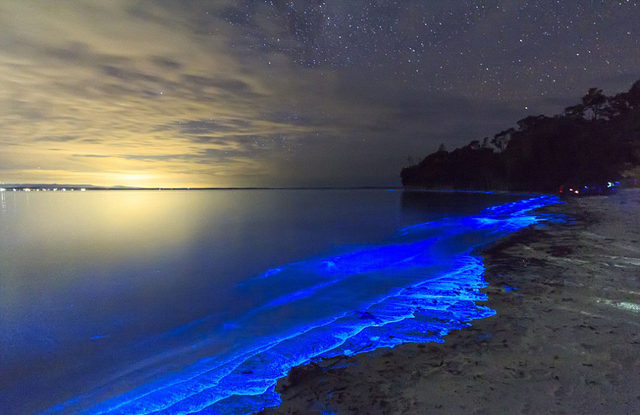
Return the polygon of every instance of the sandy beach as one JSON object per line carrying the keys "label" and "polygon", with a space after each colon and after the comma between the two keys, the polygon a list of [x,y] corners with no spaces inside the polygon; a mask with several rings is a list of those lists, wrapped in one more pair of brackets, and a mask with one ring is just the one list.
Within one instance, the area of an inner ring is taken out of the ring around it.
{"label": "sandy beach", "polygon": [[486,267],[485,279],[491,284],[484,291],[490,296],[486,304],[497,312],[496,316],[472,322],[472,327],[450,333],[442,344],[409,344],[296,369],[277,385],[284,401],[278,409],[262,411],[271,414],[555,414],[640,414],[640,189],[630,189],[613,196],[573,199],[562,205],[544,208],[548,212],[565,214],[570,219],[567,223],[538,226],[519,231],[483,253]]}

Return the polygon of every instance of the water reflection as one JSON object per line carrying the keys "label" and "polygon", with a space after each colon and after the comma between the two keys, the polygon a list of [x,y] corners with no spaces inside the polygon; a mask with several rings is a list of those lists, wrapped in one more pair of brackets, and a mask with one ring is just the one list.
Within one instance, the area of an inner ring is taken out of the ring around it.
{"label": "water reflection", "polygon": [[[2,250],[9,249],[12,254],[7,260],[22,268],[34,264],[33,257],[38,258],[37,263],[44,267],[63,265],[70,261],[95,264],[122,260],[128,257],[144,255],[160,255],[192,238],[201,224],[193,221],[193,217],[202,218],[203,204],[185,202],[188,194],[175,197],[148,192],[111,192],[108,196],[103,193],[29,193],[17,192],[3,197],[3,222],[6,233],[1,240],[6,243],[13,242]],[[222,198],[216,198],[208,208],[214,210],[224,210],[226,201]],[[8,210],[5,198],[10,198],[13,206]]]}
{"label": "water reflection", "polygon": [[[170,350],[186,350],[197,341],[209,338],[207,330],[171,331],[205,318],[205,329],[216,328],[282,296],[301,282],[293,278],[286,284],[265,285],[264,289],[247,293],[238,283],[277,267],[331,251],[332,246],[379,242],[404,226],[448,216],[445,202],[428,210],[401,209],[400,192],[368,191],[242,191],[178,192],[124,191],[120,192],[13,192],[3,195],[0,228],[0,362],[2,368],[0,406],[10,413],[29,413],[47,408],[147,364]],[[479,208],[472,203],[465,208],[472,214]],[[497,204],[508,200],[498,198],[485,203]],[[222,350],[224,344],[216,344],[213,350]]]}

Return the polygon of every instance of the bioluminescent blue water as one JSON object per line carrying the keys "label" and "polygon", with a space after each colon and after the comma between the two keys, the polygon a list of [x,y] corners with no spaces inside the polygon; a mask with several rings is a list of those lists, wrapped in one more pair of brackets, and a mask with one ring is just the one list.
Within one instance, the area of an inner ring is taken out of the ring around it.
{"label": "bioluminescent blue water", "polygon": [[[478,303],[485,300],[482,262],[473,251],[512,232],[547,219],[531,210],[558,202],[555,197],[415,192],[368,191],[262,191],[120,195],[110,193],[76,196],[70,201],[94,214],[88,219],[61,199],[4,200],[1,226],[12,238],[2,237],[1,346],[9,352],[0,357],[0,363],[9,375],[0,380],[1,404],[15,413],[83,414],[245,414],[280,403],[274,384],[294,366],[322,358],[360,353],[409,342],[441,342],[447,333],[496,312]],[[28,220],[59,204],[65,209],[48,217],[62,222],[61,227],[38,218],[37,229],[49,226],[66,236],[58,241],[51,231],[45,234],[54,241],[42,241],[42,235],[22,234],[16,226],[25,212],[7,207],[10,203],[26,205]],[[106,212],[102,210],[109,197],[117,198]],[[110,221],[110,226],[96,225],[95,220]],[[119,221],[117,214],[133,216]]]}

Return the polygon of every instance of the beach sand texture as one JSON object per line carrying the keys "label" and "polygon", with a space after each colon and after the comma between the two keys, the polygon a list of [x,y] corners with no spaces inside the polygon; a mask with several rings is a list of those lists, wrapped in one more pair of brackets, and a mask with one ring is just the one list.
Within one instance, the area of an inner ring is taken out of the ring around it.
{"label": "beach sand texture", "polygon": [[472,327],[449,334],[443,344],[411,344],[296,369],[277,385],[284,401],[278,409],[262,412],[282,414],[572,414],[640,414],[640,189],[630,189],[613,196],[575,199],[565,204],[544,208],[548,212],[566,214],[573,222],[528,228],[513,235],[485,252],[488,306],[497,311],[497,316],[472,322]]}

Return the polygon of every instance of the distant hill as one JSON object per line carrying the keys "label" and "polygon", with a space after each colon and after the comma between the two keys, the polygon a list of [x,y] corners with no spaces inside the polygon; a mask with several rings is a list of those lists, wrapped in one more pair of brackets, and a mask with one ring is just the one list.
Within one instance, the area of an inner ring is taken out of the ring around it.
{"label": "distant hill", "polygon": [[556,191],[560,185],[568,183],[587,183],[632,178],[639,179],[640,172],[640,79],[627,92],[605,97],[601,89],[591,88],[579,104],[569,107],[561,114],[550,117],[542,115],[527,117],[517,122],[517,127],[508,129],[497,134],[492,138],[487,137],[480,141],[474,141],[463,147],[449,152],[442,147],[416,165],[401,169],[402,186],[421,188],[530,191],[551,192]]}

